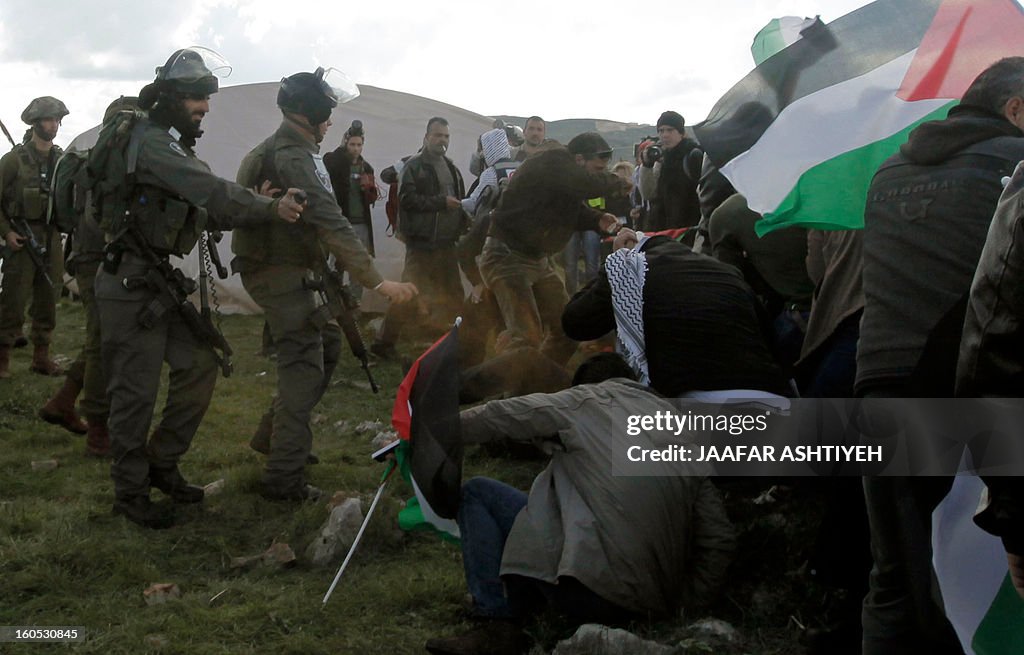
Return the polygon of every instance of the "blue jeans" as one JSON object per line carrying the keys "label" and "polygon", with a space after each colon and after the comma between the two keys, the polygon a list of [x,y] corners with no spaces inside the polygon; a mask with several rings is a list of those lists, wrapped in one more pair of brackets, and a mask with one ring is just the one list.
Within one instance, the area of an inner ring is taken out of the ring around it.
{"label": "blue jeans", "polygon": [[509,618],[513,616],[504,592],[504,588],[500,575],[501,562],[506,540],[516,517],[527,504],[527,494],[508,485],[489,478],[475,477],[466,482],[463,486],[457,521],[459,525],[464,568],[468,587],[475,600],[475,610],[478,615],[496,618]]}
{"label": "blue jeans", "polygon": [[[597,276],[600,264],[600,236],[594,231],[588,230],[586,231],[578,231],[573,234],[563,250],[563,261],[566,273],[565,280],[566,291],[571,296]],[[578,261],[582,253],[585,262],[584,277],[580,281],[578,271]]]}
{"label": "blue jeans", "polygon": [[504,585],[500,574],[501,562],[505,544],[516,517],[527,504],[527,495],[518,489],[489,478],[475,477],[463,484],[458,518],[464,567],[468,588],[474,599],[474,615],[488,618],[516,618],[524,616],[547,601],[564,614],[581,622],[621,623],[634,618],[632,614],[599,596],[573,577],[561,577],[556,585],[524,576],[508,575]]}

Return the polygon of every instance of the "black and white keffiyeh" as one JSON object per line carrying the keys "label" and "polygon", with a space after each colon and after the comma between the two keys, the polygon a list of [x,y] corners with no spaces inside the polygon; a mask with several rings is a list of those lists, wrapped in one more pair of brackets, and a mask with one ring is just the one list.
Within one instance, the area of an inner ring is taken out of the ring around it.
{"label": "black and white keffiyeh", "polygon": [[612,294],[612,301],[618,336],[617,348],[637,375],[639,383],[650,384],[645,342],[643,311],[643,290],[648,266],[645,255],[640,248],[647,238],[640,233],[636,233],[640,241],[632,248],[621,248],[607,257],[605,264],[605,268]]}

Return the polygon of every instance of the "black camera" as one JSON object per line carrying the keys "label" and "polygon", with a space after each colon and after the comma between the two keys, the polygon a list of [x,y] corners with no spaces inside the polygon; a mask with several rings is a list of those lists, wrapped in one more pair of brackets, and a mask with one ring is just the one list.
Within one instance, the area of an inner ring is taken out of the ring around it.
{"label": "black camera", "polygon": [[657,144],[652,144],[646,148],[643,154],[650,162],[657,162],[663,157],[663,150],[661,146]]}

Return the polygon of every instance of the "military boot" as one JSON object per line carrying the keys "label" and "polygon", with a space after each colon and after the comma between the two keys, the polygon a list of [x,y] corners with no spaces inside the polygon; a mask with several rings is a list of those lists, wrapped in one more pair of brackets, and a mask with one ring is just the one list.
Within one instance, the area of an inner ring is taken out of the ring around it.
{"label": "military boot", "polygon": [[151,487],[155,487],[170,497],[175,503],[199,503],[204,499],[205,493],[202,487],[189,484],[182,476],[177,466],[169,468],[158,468],[151,465],[149,474]]}
{"label": "military boot", "polygon": [[85,447],[87,455],[95,457],[105,457],[109,455],[111,445],[109,434],[105,417],[91,416],[90,415]]}
{"label": "military boot", "polygon": [[425,647],[428,652],[437,655],[520,655],[529,649],[528,639],[517,622],[503,619],[484,620],[479,627],[457,636],[444,638],[434,638],[427,641]]}
{"label": "military boot", "polygon": [[49,357],[49,344],[36,344],[34,348],[32,361],[30,365],[30,371],[44,375],[51,376],[60,376],[63,372],[61,367]]}
{"label": "military boot", "polygon": [[111,512],[115,515],[121,515],[140,526],[152,529],[165,529],[173,526],[173,512],[166,506],[154,504],[148,496],[134,496],[125,498],[116,498]]}
{"label": "military boot", "polygon": [[6,346],[0,345],[0,379],[6,379],[11,377],[10,368],[10,346]]}
{"label": "military boot", "polygon": [[75,434],[86,434],[88,427],[79,416],[75,410],[75,403],[81,390],[81,384],[67,376],[63,385],[57,392],[38,412],[38,416],[43,420],[54,425],[58,425]]}
{"label": "military boot", "polygon": [[13,348],[23,348],[28,345],[28,340],[23,333],[20,333],[15,336],[13,344]]}

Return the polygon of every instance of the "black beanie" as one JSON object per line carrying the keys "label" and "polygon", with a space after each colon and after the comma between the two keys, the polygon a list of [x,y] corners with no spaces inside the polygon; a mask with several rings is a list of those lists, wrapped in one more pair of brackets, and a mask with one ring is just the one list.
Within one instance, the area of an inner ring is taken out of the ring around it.
{"label": "black beanie", "polygon": [[656,128],[664,125],[674,128],[680,132],[684,131],[685,122],[683,117],[677,112],[669,110],[662,113],[657,122]]}

